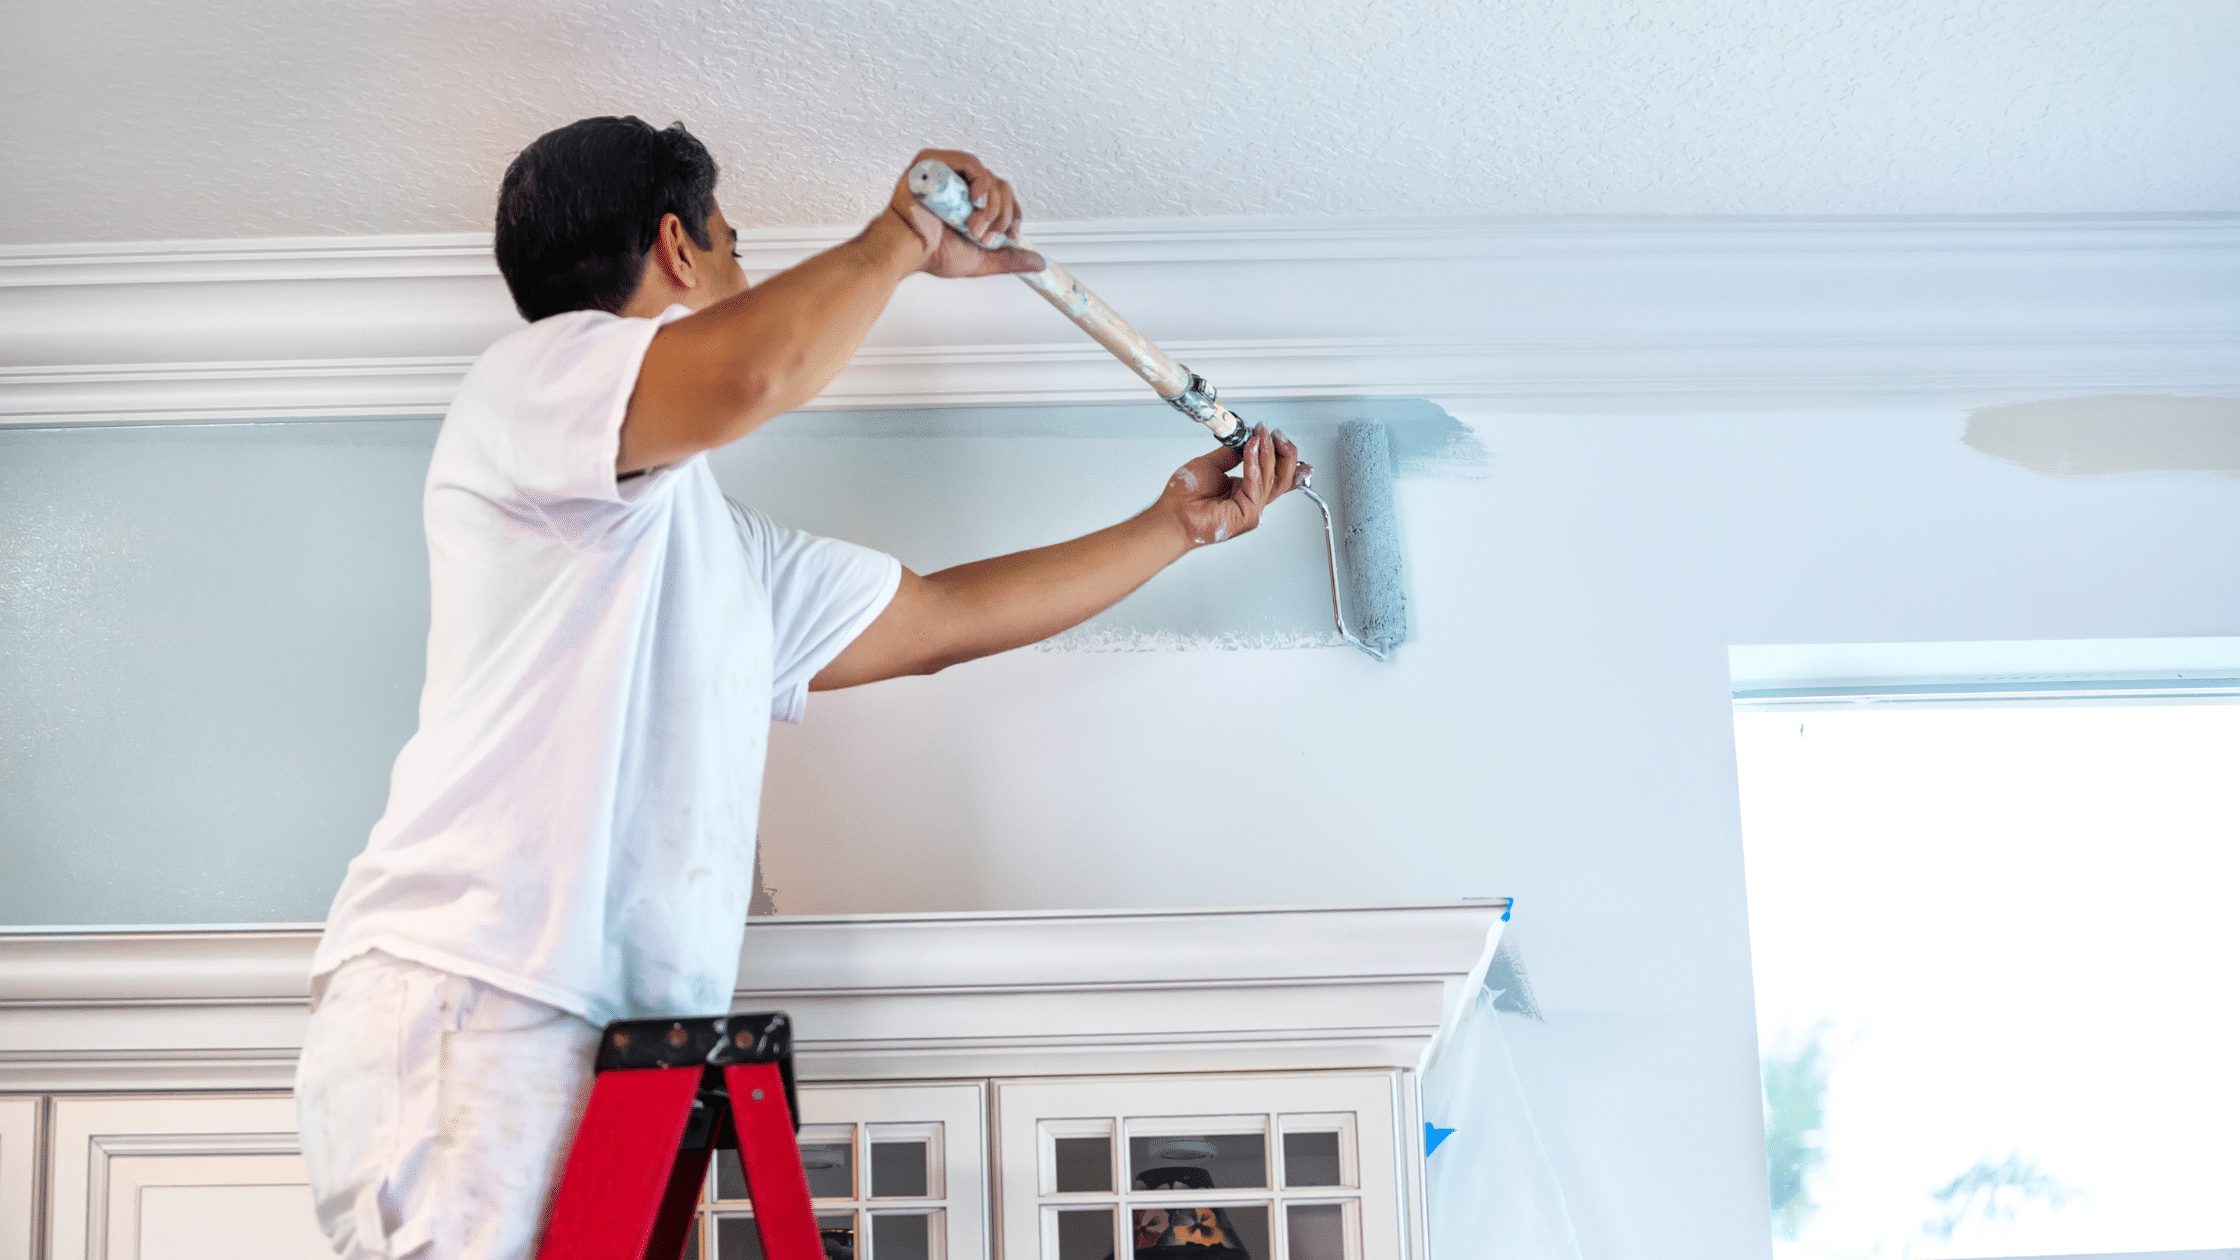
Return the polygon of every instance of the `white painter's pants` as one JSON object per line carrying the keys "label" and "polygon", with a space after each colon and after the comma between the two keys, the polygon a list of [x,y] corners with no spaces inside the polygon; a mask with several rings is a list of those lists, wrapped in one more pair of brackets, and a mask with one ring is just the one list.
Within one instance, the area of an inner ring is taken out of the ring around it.
{"label": "white painter's pants", "polygon": [[347,1260],[531,1260],[565,1156],[588,1098],[599,1029],[575,1016],[465,978],[372,952],[341,965],[316,997],[295,1086],[302,1145],[318,1216],[328,1239]]}

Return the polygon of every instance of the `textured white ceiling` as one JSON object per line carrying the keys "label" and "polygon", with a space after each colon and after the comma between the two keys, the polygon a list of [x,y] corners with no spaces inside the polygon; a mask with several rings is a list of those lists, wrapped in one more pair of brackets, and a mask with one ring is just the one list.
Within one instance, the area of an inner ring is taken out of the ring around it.
{"label": "textured white ceiling", "polygon": [[912,149],[929,142],[975,148],[1012,176],[1036,217],[1255,215],[1843,214],[2240,210],[2240,4],[2227,0],[1751,0],[1650,4],[1573,0],[1077,0],[1066,4],[594,0],[101,0],[75,5],[9,0],[0,9],[0,243],[453,231],[485,228],[496,179],[511,154],[538,132],[585,114],[635,112],[659,124],[683,118],[725,165],[722,199],[738,222],[759,226],[845,223],[868,213]]}

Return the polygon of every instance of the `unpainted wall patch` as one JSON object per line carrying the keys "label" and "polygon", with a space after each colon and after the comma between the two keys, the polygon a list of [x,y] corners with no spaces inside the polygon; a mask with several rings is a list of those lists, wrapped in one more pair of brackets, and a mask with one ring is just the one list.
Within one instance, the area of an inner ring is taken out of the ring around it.
{"label": "unpainted wall patch", "polygon": [[1971,412],[1963,440],[1971,448],[2040,472],[2066,477],[2153,471],[2210,471],[2240,476],[2240,398],[2151,395],[2104,395],[2047,400],[1978,408]]}

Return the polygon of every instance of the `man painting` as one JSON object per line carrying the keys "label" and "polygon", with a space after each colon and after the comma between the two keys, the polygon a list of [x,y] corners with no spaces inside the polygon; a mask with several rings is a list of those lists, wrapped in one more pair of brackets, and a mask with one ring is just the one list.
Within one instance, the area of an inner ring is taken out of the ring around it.
{"label": "man painting", "polygon": [[[1197,546],[1246,533],[1301,472],[1294,446],[1277,432],[1191,460],[1143,513],[1085,537],[919,576],[877,551],[793,531],[723,497],[703,456],[810,400],[841,370],[904,276],[973,277],[1040,267],[1031,253],[986,249],[946,229],[896,185],[888,201],[857,236],[751,288],[732,249],[738,236],[715,201],[716,165],[681,124],[660,131],[635,118],[590,118],[541,136],[512,162],[500,188],[494,252],[527,326],[490,346],[466,376],[435,444],[423,499],[434,598],[418,730],[397,758],[387,809],[342,883],[314,962],[313,1013],[296,1085],[305,1155],[323,1228],[345,1257],[527,1257],[534,1251],[567,1144],[587,1097],[598,1027],[611,1020],[727,1011],[748,904],[767,721],[800,719],[808,693],[926,672],[1041,640],[1094,615]],[[1009,185],[968,153],[928,150],[964,176],[979,207],[969,225],[977,240],[1016,232],[1021,208]]]}

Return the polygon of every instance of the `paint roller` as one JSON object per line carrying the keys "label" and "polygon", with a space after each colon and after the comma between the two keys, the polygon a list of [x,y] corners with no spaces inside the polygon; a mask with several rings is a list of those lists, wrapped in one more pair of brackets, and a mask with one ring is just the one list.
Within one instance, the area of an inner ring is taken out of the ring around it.
{"label": "paint roller", "polygon": [[[1380,662],[1407,636],[1396,514],[1393,505],[1390,441],[1382,423],[1359,418],[1340,425],[1336,471],[1338,511],[1311,487],[1311,475],[1301,475],[1297,485],[1321,511],[1330,571],[1334,619],[1340,636]],[[1044,253],[1047,267],[1018,277],[1148,383],[1157,394],[1184,415],[1203,424],[1226,447],[1241,449],[1251,428],[1219,400],[1216,388],[1144,337],[1070,273]],[[963,237],[974,239],[965,226],[974,206],[965,180],[938,159],[925,159],[911,168],[907,182],[914,199]],[[995,234],[975,242],[994,249],[1009,244],[1040,253],[1027,240]],[[1347,624],[1349,608],[1359,625],[1358,633]]]}

